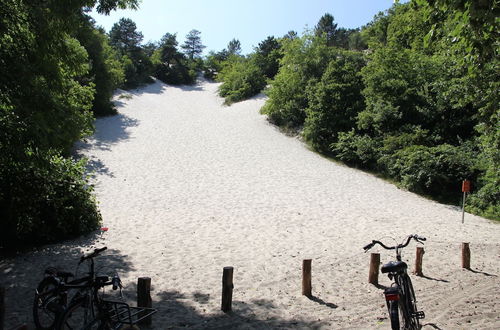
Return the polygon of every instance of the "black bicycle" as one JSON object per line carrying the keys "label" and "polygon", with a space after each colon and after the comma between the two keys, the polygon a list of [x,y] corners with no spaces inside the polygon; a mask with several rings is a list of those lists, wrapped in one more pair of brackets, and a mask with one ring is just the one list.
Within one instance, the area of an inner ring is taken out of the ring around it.
{"label": "black bicycle", "polygon": [[33,306],[33,317],[36,328],[40,330],[47,330],[54,329],[59,315],[64,311],[68,304],[85,290],[88,290],[91,282],[95,275],[94,263],[93,258],[97,256],[108,248],[105,247],[100,249],[96,249],[90,254],[81,258],[79,262],[75,273],[77,273],[80,266],[84,261],[89,260],[89,271],[87,275],[76,279],[74,274],[70,272],[61,270],[54,267],[47,268],[44,273],[44,279],[39,283],[35,292],[35,296]]}
{"label": "black bicycle", "polygon": [[427,239],[417,235],[410,235],[400,244],[388,247],[381,242],[374,240],[363,248],[366,252],[377,244],[386,249],[396,251],[396,261],[392,261],[382,266],[381,273],[388,273],[388,277],[395,282],[390,287],[385,289],[384,293],[391,322],[391,327],[393,330],[406,329],[420,329],[419,319],[424,319],[425,315],[423,311],[418,311],[416,303],[417,303],[411,280],[407,273],[407,264],[401,260],[401,249],[407,246],[412,239],[422,244]]}
{"label": "black bicycle", "polygon": [[95,271],[94,258],[107,249],[104,247],[80,258],[79,265],[85,261],[89,262],[89,271],[87,276],[69,281],[73,274],[50,269],[46,270],[46,277],[40,284],[35,295],[34,314],[35,324],[38,329],[118,329],[125,324],[132,325],[155,313],[156,309],[148,308],[131,307],[126,303],[119,301],[104,300],[104,292],[99,292],[108,286],[112,286],[113,290],[122,289],[121,281],[117,274],[111,277],[107,275],[98,275]]}

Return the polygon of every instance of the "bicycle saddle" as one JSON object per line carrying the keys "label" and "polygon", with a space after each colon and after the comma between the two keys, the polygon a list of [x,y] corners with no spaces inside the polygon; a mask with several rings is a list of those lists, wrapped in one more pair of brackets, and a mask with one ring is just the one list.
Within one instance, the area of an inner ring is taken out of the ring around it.
{"label": "bicycle saddle", "polygon": [[391,261],[386,264],[382,266],[381,271],[383,273],[398,273],[403,271],[407,269],[407,265],[405,262],[401,261]]}
{"label": "bicycle saddle", "polygon": [[74,277],[74,275],[73,273],[60,270],[54,267],[50,267],[45,270],[45,274],[47,275],[60,277],[66,279],[70,277]]}

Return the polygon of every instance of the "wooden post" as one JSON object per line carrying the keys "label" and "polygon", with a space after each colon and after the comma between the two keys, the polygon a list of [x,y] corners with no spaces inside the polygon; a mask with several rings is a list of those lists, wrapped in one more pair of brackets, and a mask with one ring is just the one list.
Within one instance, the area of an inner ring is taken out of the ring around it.
{"label": "wooden post", "polygon": [[470,252],[469,243],[462,243],[462,268],[469,269],[470,269]]}
{"label": "wooden post", "polygon": [[464,223],[465,209],[466,196],[467,192],[463,192],[462,210],[462,224]]}
{"label": "wooden post", "polygon": [[368,282],[372,284],[377,285],[378,283],[379,267],[380,263],[380,254],[378,253],[371,253],[370,263],[369,276]]}
{"label": "wooden post", "polygon": [[[151,285],[151,278],[147,277],[139,277],[137,285],[137,306],[141,307],[152,308],[152,300],[150,295]],[[152,321],[151,316],[147,316],[144,320],[138,323],[143,324],[150,325]],[[139,318],[147,312],[145,312],[138,315]]]}
{"label": "wooden post", "polygon": [[305,259],[304,261],[303,259],[302,272],[302,295],[309,297],[313,296],[312,295],[312,283],[311,268],[312,260],[310,259]]}
{"label": "wooden post", "polygon": [[233,283],[233,267],[228,266],[223,268],[222,287],[222,297],[221,310],[226,313],[226,312],[230,312],[232,309],[232,294],[234,286]]}
{"label": "wooden post", "polygon": [[417,276],[423,276],[422,268],[423,256],[425,252],[423,247],[417,247],[416,250],[416,254],[415,267],[414,274]]}
{"label": "wooden post", "polygon": [[5,307],[5,291],[4,287],[0,286],[0,330],[4,330],[4,325]]}

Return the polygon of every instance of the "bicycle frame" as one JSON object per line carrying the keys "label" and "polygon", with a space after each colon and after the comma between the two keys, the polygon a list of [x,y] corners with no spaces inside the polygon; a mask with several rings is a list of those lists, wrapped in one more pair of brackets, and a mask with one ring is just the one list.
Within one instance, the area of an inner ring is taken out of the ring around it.
{"label": "bicycle frame", "polygon": [[412,238],[421,243],[427,239],[416,235],[411,235],[407,237],[406,242],[390,247],[386,246],[381,242],[376,240],[364,247],[365,252],[372,248],[376,243],[386,249],[396,251],[396,261],[392,261],[382,266],[382,273],[386,273],[391,281],[394,281],[392,285],[384,290],[384,294],[391,322],[392,329],[399,329],[400,325],[399,314],[401,314],[404,325],[404,329],[419,329],[419,319],[423,319],[426,315],[421,311],[417,311],[416,300],[412,284],[407,272],[408,265],[401,260],[401,250],[408,245]]}

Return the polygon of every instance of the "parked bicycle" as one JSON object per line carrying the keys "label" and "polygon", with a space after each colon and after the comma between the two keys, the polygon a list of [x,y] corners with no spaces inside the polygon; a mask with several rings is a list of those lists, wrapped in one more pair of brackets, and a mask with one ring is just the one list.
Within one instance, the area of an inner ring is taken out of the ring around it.
{"label": "parked bicycle", "polygon": [[89,267],[88,275],[71,280],[73,274],[52,268],[46,269],[46,275],[37,288],[33,310],[35,325],[40,329],[118,329],[125,324],[132,325],[153,314],[157,311],[150,308],[131,307],[126,303],[119,301],[104,300],[104,292],[99,292],[108,286],[112,286],[113,290],[122,289],[121,281],[117,274],[111,277],[107,275],[97,275],[95,271],[94,258],[107,249],[104,247],[80,258],[78,266],[87,260]]}
{"label": "parked bicycle", "polygon": [[76,279],[74,274],[70,272],[61,270],[54,267],[47,268],[44,273],[44,278],[39,284],[35,292],[35,297],[33,307],[33,312],[34,322],[37,329],[44,330],[54,329],[58,317],[64,310],[67,306],[80,291],[87,290],[91,280],[95,277],[93,259],[107,248],[106,247],[99,249],[95,249],[93,253],[85,257],[82,257],[78,263],[75,274],[77,273],[80,266],[85,260],[89,260],[89,272],[84,276]]}
{"label": "parked bicycle", "polygon": [[388,273],[389,280],[394,281],[391,287],[385,289],[384,293],[391,322],[391,327],[393,330],[406,329],[420,329],[419,319],[424,319],[425,315],[423,311],[418,311],[416,303],[417,303],[411,280],[407,273],[407,264],[401,260],[401,249],[407,246],[412,239],[422,244],[427,239],[417,235],[409,235],[402,243],[395,246],[385,246],[381,241],[374,240],[363,248],[366,252],[371,249],[374,245],[378,244],[386,250],[396,250],[396,261],[392,261],[382,266],[381,273]]}

